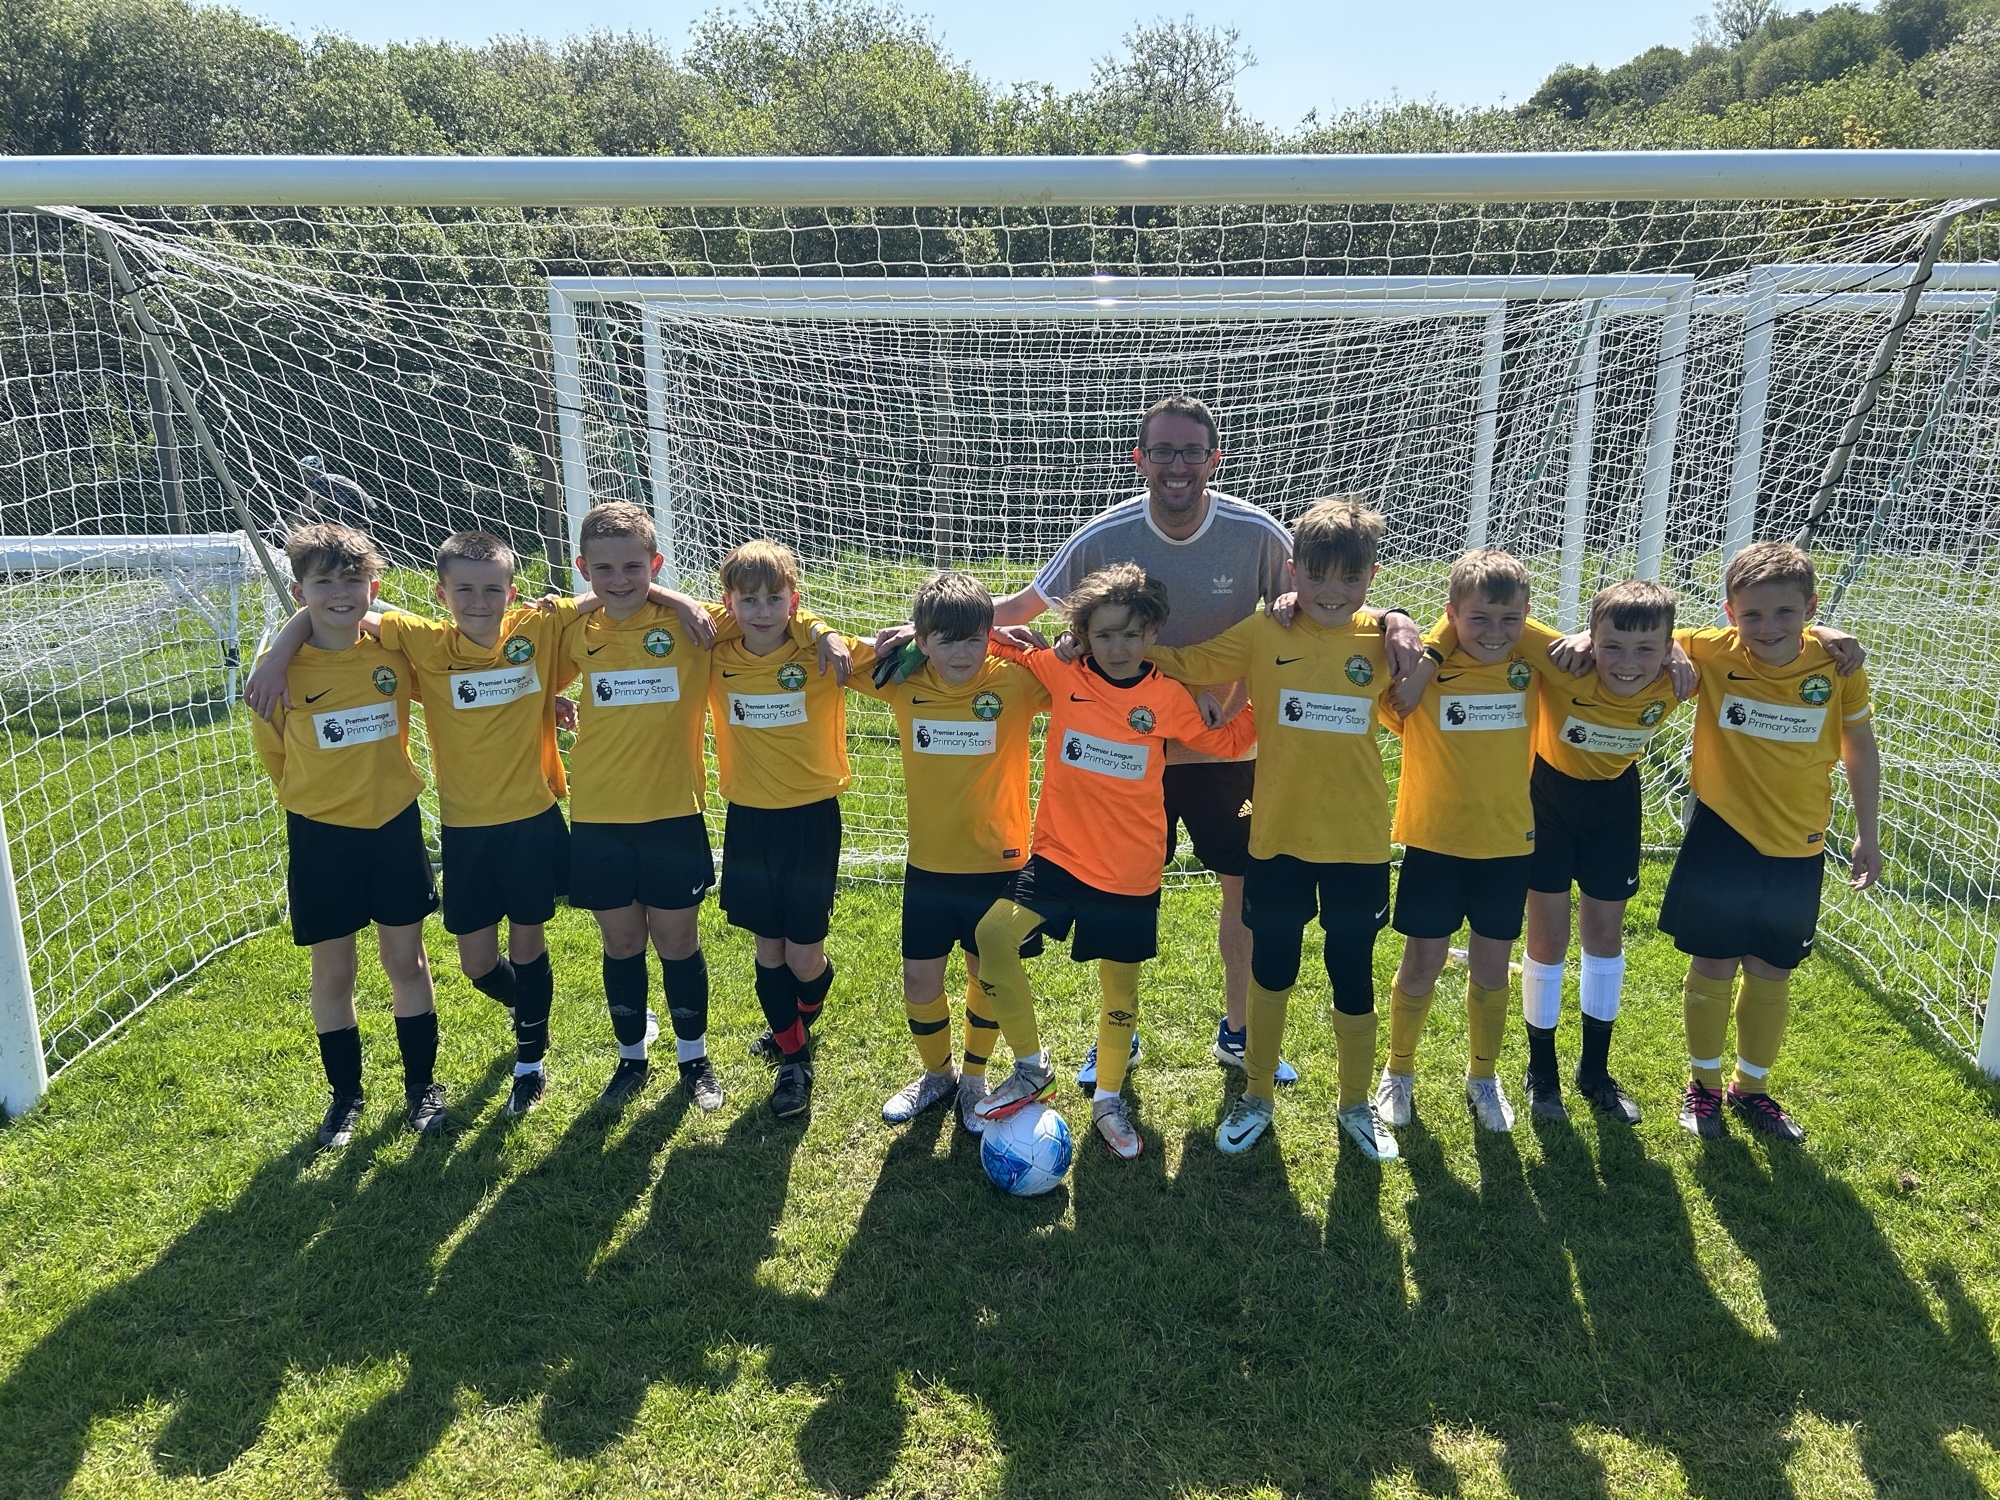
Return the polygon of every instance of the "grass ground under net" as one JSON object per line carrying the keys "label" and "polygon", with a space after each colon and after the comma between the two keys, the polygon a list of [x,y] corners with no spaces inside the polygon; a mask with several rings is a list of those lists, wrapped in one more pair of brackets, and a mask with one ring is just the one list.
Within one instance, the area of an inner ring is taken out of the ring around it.
{"label": "grass ground under net", "polygon": [[[814,1113],[806,1126],[767,1115],[768,1072],[743,1052],[756,1020],[746,939],[710,922],[714,1049],[730,1103],[705,1119],[660,1079],[622,1119],[589,1108],[612,1063],[589,920],[566,912],[554,926],[558,988],[550,1099],[523,1123],[500,1119],[510,1060],[504,1014],[468,987],[432,926],[454,1132],[423,1143],[396,1129],[397,1076],[384,980],[364,964],[369,1115],[352,1149],[323,1157],[305,1146],[323,1097],[306,1018],[304,958],[274,933],[226,954],[60,1081],[46,1108],[0,1133],[0,1495],[787,1495],[1958,1496],[2000,1492],[2000,1181],[1997,1095],[1923,1029],[1818,959],[1805,972],[1778,1082],[1813,1137],[1805,1150],[1768,1150],[1739,1132],[1707,1149],[1677,1129],[1680,961],[1657,935],[1638,936],[1615,1062],[1648,1116],[1635,1131],[1595,1122],[1475,1138],[1463,1101],[1462,969],[1448,970],[1423,1056],[1405,1163],[1377,1169],[1335,1141],[1323,984],[1297,1001],[1287,1049],[1305,1076],[1281,1101],[1274,1140],[1238,1161],[1217,1154],[1212,1131],[1234,1082],[1208,1059],[1219,992],[1211,889],[1172,892],[1141,1015],[1147,1055],[1131,1083],[1149,1150],[1124,1166],[1095,1146],[1080,1093],[1061,1098],[1080,1145],[1070,1183],[1040,1201],[1003,1198],[942,1110],[899,1132],[880,1124],[879,1102],[914,1070],[898,996],[895,891],[844,889]],[[1058,1061],[1074,1068],[1094,1016],[1092,967],[1053,957],[1033,967]],[[1647,934],[1663,871],[1652,868],[1632,928]],[[1503,1067],[1512,1089],[1524,1060],[1517,1017]]]}

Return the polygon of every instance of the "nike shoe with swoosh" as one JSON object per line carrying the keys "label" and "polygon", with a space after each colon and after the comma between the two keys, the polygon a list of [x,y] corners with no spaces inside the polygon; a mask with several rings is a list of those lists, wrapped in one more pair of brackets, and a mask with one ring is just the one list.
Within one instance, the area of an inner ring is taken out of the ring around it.
{"label": "nike shoe with swoosh", "polygon": [[1265,1134],[1273,1119],[1274,1109],[1271,1103],[1246,1093],[1237,1098],[1218,1128],[1216,1138],[1217,1148],[1225,1154],[1233,1156],[1245,1153]]}

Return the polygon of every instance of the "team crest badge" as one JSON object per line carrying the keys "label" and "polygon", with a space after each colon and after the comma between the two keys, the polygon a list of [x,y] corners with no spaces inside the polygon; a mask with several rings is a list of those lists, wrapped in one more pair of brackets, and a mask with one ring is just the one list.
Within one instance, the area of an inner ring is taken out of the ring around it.
{"label": "team crest badge", "polygon": [[778,668],[777,677],[779,685],[786,691],[800,691],[806,684],[806,674],[803,668],[796,663],[788,663]]}
{"label": "team crest badge", "polygon": [[975,696],[972,705],[972,711],[976,719],[987,721],[996,720],[1002,710],[1002,701],[998,695],[989,691],[982,691]]}
{"label": "team crest badge", "polygon": [[1510,686],[1518,691],[1524,690],[1529,686],[1532,676],[1531,669],[1525,661],[1515,660],[1510,663],[1507,672],[1507,680]]}
{"label": "team crest badge", "polygon": [[668,656],[674,648],[674,639],[670,632],[662,628],[654,628],[646,633],[643,639],[643,646],[647,653],[657,657]]}
{"label": "team crest badge", "polygon": [[1814,674],[1803,681],[1799,690],[1800,699],[1809,705],[1816,706],[1824,705],[1831,697],[1832,687],[1828,678],[1824,675]]}
{"label": "team crest badge", "polygon": [[1128,714],[1127,723],[1134,731],[1143,734],[1152,734],[1156,721],[1155,716],[1151,710],[1143,706],[1132,709]]}
{"label": "team crest badge", "polygon": [[1374,671],[1372,664],[1366,657],[1359,654],[1349,657],[1345,664],[1345,674],[1349,681],[1358,686],[1366,686],[1372,682]]}
{"label": "team crest badge", "polygon": [[516,635],[509,638],[502,647],[502,653],[506,660],[515,665],[523,665],[532,660],[535,654],[535,647],[532,641],[523,636]]}
{"label": "team crest badge", "polygon": [[375,669],[372,679],[374,687],[384,696],[393,696],[398,689],[398,679],[394,670],[386,665]]}
{"label": "team crest badge", "polygon": [[1666,707],[1663,701],[1655,700],[1647,705],[1640,715],[1638,721],[1641,726],[1649,728],[1659,723],[1665,715]]}

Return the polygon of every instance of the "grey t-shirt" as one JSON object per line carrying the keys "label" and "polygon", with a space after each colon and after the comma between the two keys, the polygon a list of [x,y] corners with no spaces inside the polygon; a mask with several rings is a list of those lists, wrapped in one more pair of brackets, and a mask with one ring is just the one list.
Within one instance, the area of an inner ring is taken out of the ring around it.
{"label": "grey t-shirt", "polygon": [[[1285,566],[1290,556],[1290,536],[1283,526],[1265,510],[1211,489],[1207,515],[1201,528],[1183,541],[1165,536],[1151,519],[1148,497],[1143,493],[1104,512],[1080,528],[1035,576],[1035,588],[1053,607],[1093,571],[1118,563],[1134,562],[1167,585],[1170,614],[1158,637],[1164,646],[1194,645],[1216,636],[1286,591]],[[1247,696],[1244,683],[1211,686],[1228,711],[1233,712]],[[1167,763],[1207,762],[1218,759],[1170,742]]]}

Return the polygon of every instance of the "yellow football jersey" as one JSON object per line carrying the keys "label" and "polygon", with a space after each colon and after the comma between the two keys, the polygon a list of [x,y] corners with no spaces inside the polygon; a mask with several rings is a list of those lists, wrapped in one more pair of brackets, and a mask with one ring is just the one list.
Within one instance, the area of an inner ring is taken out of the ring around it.
{"label": "yellow football jersey", "polygon": [[396,611],[384,612],[380,636],[385,647],[403,652],[416,673],[423,700],[442,823],[456,827],[486,826],[534,818],[566,791],[565,772],[556,741],[554,703],[576,671],[559,650],[565,627],[577,618],[574,607],[565,601],[546,611],[518,604],[504,613],[497,645],[488,649],[471,641],[450,621],[433,621]]}
{"label": "yellow football jersey", "polygon": [[[1547,646],[1556,633],[1529,620],[1514,651],[1503,661],[1483,665],[1452,645],[1412,714],[1403,719],[1386,699],[1382,704],[1383,722],[1402,736],[1404,751],[1394,819],[1394,838],[1402,845],[1465,858],[1495,858],[1532,853],[1534,825],[1529,788],[1532,749],[1539,713],[1536,679],[1569,680],[1547,661]],[[1427,636],[1444,649],[1451,639],[1435,627]]]}
{"label": "yellow football jersey", "polygon": [[361,829],[378,828],[403,811],[421,793],[423,782],[409,754],[408,737],[414,675],[405,656],[364,635],[354,647],[334,652],[303,646],[286,671],[286,688],[294,708],[278,703],[269,722],[251,714],[252,742],[277,790],[278,800],[287,810],[321,822]]}
{"label": "yellow football jersey", "polygon": [[[769,655],[755,656],[740,639],[716,643],[707,691],[714,726],[720,790],[726,801],[764,808],[797,807],[842,794],[852,782],[846,748],[845,691],[832,672],[820,674],[815,648],[798,640],[796,631]],[[856,674],[868,671],[876,658],[870,645],[846,636]]]}
{"label": "yellow football jersey", "polygon": [[1840,677],[1823,645],[1808,633],[1799,657],[1782,668],[1761,663],[1741,642],[1733,627],[1678,631],[1675,636],[1699,673],[1699,706],[1695,722],[1691,776],[1695,795],[1763,854],[1781,857],[1804,857],[1823,851],[1832,804],[1830,767],[1841,758],[1842,726],[1868,721],[1872,712],[1865,670]]}
{"label": "yellow football jersey", "polygon": [[1259,737],[1249,850],[1258,859],[1286,855],[1312,862],[1383,863],[1390,858],[1389,798],[1380,754],[1378,703],[1391,684],[1380,624],[1363,619],[1338,628],[1319,625],[1301,612],[1289,629],[1262,613],[1251,615],[1204,644],[1179,648],[1154,647],[1148,654],[1165,672],[1190,684],[1245,679]]}
{"label": "yellow football jersey", "polygon": [[1652,738],[1680,706],[1668,675],[1663,671],[1656,680],[1632,696],[1622,698],[1610,693],[1594,670],[1582,677],[1543,676],[1535,743],[1535,753],[1557,771],[1580,780],[1609,780],[1623,774],[1644,752]]}
{"label": "yellow football jersey", "polygon": [[990,655],[967,684],[949,685],[927,663],[903,683],[875,688],[867,672],[857,669],[848,686],[890,705],[898,726],[907,805],[910,865],[936,873],[979,873],[1017,869],[1028,860],[1031,832],[1030,781],[1034,718],[1049,707],[1049,694],[1032,672],[1014,662]]}
{"label": "yellow football jersey", "polygon": [[600,610],[573,619],[564,627],[559,653],[568,667],[581,674],[577,738],[571,752],[570,817],[579,822],[638,823],[702,813],[705,804],[706,772],[702,734],[713,654],[690,641],[673,609],[648,602],[625,621],[614,621]]}

